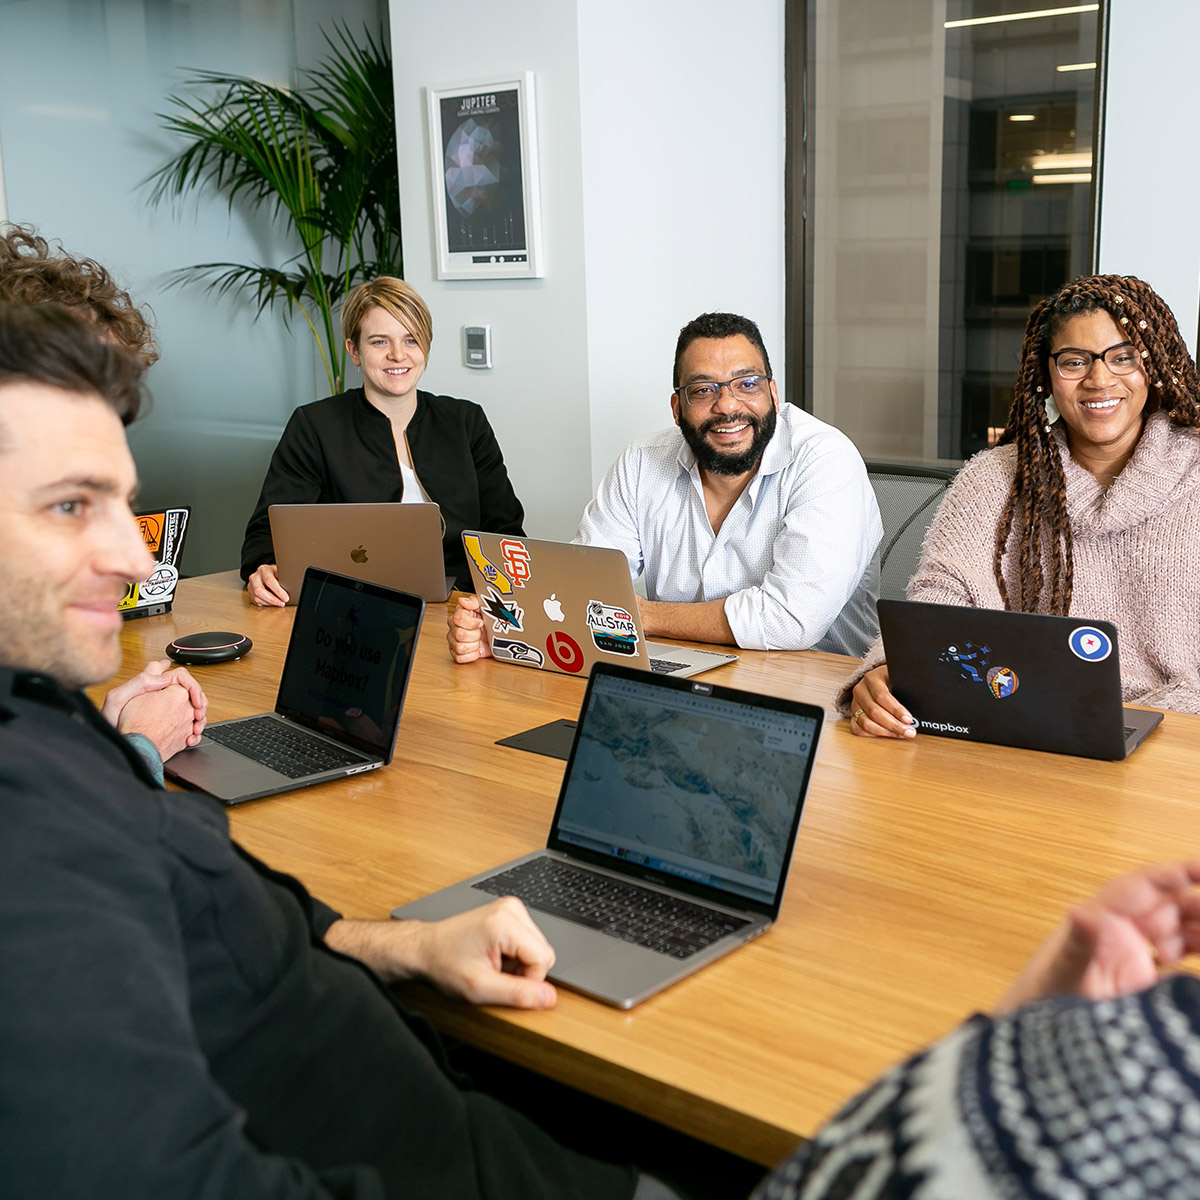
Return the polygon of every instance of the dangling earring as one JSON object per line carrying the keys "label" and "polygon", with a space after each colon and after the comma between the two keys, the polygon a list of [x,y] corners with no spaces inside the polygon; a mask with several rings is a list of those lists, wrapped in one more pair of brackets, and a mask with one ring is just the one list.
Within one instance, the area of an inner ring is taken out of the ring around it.
{"label": "dangling earring", "polygon": [[[1061,415],[1052,394],[1046,396],[1043,401],[1046,421],[1044,428],[1045,432],[1049,433],[1053,424],[1059,420]],[[1041,386],[1038,386],[1035,391],[1040,394],[1044,391]]]}

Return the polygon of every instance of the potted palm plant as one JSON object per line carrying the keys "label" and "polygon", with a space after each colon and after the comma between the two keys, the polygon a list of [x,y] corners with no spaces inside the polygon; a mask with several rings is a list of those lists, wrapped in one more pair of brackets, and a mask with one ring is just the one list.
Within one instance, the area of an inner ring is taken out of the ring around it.
{"label": "potted palm plant", "polygon": [[215,293],[247,295],[260,315],[267,306],[281,306],[286,320],[300,312],[314,335],[333,393],[343,389],[346,354],[334,315],[342,296],[358,283],[381,274],[402,275],[399,198],[391,59],[381,33],[356,43],[342,24],[324,37],[330,53],[295,89],[209,70],[192,70],[188,94],[169,97],[170,111],[159,116],[165,128],[185,141],[182,149],[147,178],[151,203],[182,199],[194,189],[213,188],[235,203],[268,209],[293,230],[301,249],[291,260],[277,266],[217,262],[197,264],[173,272],[172,284],[199,282]]}

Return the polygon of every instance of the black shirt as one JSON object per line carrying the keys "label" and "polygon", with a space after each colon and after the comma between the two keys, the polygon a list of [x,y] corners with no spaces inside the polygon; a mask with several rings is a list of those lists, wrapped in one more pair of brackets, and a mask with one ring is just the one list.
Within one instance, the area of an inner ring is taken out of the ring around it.
{"label": "black shirt", "polygon": [[468,1089],[447,1068],[438,1039],[423,1019],[403,1011],[369,969],[324,947],[322,935],[337,915],[312,899],[296,881],[272,871],[230,842],[224,811],[206,796],[157,790],[140,761],[85,699],[41,678],[0,669],[0,1053],[0,1195],[32,1198],[247,1197],[629,1197],[635,1176],[564,1150],[511,1109]]}

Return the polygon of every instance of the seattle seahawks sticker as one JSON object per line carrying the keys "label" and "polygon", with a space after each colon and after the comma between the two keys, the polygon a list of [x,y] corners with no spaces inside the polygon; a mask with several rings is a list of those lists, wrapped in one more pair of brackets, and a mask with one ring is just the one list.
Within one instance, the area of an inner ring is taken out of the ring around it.
{"label": "seattle seahawks sticker", "polygon": [[1073,630],[1069,636],[1069,647],[1076,656],[1085,662],[1099,662],[1107,658],[1112,652],[1112,641],[1104,632],[1094,627],[1081,626]]}
{"label": "seattle seahawks sticker", "polygon": [[544,657],[541,651],[521,641],[494,636],[491,645],[493,656],[499,659],[504,659],[525,665],[529,665],[539,669],[543,667]]}
{"label": "seattle seahawks sticker", "polygon": [[638,652],[638,638],[637,627],[631,614],[625,609],[607,605],[594,600],[589,600],[586,611],[586,621],[596,648],[603,652],[625,656],[635,656]]}

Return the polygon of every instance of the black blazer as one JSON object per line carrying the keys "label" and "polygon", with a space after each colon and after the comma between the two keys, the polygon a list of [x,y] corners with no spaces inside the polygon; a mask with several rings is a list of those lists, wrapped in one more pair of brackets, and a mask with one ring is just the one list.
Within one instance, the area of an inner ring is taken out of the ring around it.
{"label": "black blazer", "polygon": [[[275,560],[268,515],[270,504],[399,502],[403,497],[403,485],[389,418],[369,403],[360,387],[299,408],[292,415],[272,457],[256,508],[247,526],[241,557],[241,576],[246,580],[258,566]],[[417,391],[417,407],[406,432],[415,472],[429,498],[439,504],[444,524],[443,544],[447,574],[453,574],[461,587],[471,587],[460,533],[469,528],[523,536],[523,509],[511,485],[496,438],[481,407],[469,401]]]}

